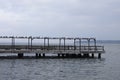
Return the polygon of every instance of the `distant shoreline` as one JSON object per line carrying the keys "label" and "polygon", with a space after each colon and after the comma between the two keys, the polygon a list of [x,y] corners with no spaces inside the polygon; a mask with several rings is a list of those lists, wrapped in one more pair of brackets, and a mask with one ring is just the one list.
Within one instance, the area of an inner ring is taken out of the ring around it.
{"label": "distant shoreline", "polygon": [[120,44],[120,40],[97,40],[98,45],[99,43],[110,44]]}

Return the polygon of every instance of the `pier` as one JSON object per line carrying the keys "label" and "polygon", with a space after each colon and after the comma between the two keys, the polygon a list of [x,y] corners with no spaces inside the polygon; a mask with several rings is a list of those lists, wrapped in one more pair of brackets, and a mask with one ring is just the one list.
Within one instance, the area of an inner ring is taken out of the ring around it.
{"label": "pier", "polygon": [[[99,59],[100,57],[101,59],[101,54],[104,53],[105,53],[104,46],[100,46],[96,44],[96,39],[94,38],[83,38],[75,37],[77,38],[61,37],[39,37],[25,36],[27,37],[19,36],[0,36],[0,54],[12,53],[17,54],[18,54],[18,57],[21,58],[27,53],[31,54],[35,54],[36,58],[46,57],[46,54],[53,54],[57,55],[58,58],[72,58],[72,57],[76,58],[80,58],[82,57],[87,58],[91,57],[89,58],[95,58],[93,57],[97,54]],[[4,42],[6,40],[9,42]],[[19,40],[20,42],[16,41]]]}

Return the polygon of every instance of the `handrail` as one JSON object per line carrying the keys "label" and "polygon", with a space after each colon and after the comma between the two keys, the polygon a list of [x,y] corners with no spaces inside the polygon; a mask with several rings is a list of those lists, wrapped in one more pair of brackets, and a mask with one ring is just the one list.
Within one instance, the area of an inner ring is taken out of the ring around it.
{"label": "handrail", "polygon": [[[42,46],[38,45],[32,45],[32,49],[40,49],[47,50],[45,49],[50,50],[81,50],[79,49],[84,50],[103,50],[104,52],[104,46],[66,46],[68,45],[64,46],[58,46],[54,45],[50,46],[46,46],[40,45]],[[0,45],[0,49],[24,49],[28,49],[28,46],[26,45],[15,45],[15,47],[14,48],[10,46],[12,45]]]}

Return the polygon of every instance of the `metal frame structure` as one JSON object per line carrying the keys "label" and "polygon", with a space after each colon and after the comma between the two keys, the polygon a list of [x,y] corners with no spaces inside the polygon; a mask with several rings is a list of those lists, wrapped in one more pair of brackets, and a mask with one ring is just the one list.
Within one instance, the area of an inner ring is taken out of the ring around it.
{"label": "metal frame structure", "polygon": [[[56,37],[34,37],[30,36],[26,37],[21,36],[17,37],[19,36],[0,36],[0,39],[11,39],[11,45],[1,45],[0,43],[0,53],[5,53],[9,52],[14,53],[50,53],[65,54],[86,54],[93,53],[91,54],[98,53],[100,54],[105,52],[104,50],[104,46],[100,46],[96,45],[96,39],[94,38],[82,38],[76,37],[76,38]],[[24,39],[28,40],[27,45],[21,45],[15,44],[17,39]],[[35,40],[37,40],[36,39],[45,41],[42,43],[45,45],[38,44],[40,45],[36,45],[32,42]],[[50,41],[52,40],[56,40],[59,42],[55,45],[51,44]],[[68,39],[69,40],[73,42],[71,45],[67,45],[66,43]],[[86,41],[87,42],[86,45],[83,45],[82,41]],[[93,45],[91,45],[91,40],[93,43]],[[77,46],[76,44],[77,42]]]}

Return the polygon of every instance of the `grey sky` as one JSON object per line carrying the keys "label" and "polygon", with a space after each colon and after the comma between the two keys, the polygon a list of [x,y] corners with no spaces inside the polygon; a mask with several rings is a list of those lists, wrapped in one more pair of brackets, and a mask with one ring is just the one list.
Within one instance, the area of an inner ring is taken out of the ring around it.
{"label": "grey sky", "polygon": [[63,36],[70,37],[95,37],[98,39],[119,39],[120,41],[120,35],[119,37],[120,31],[120,0],[0,0],[0,35],[6,35],[11,36],[9,35],[20,36],[31,36],[29,35],[36,36],[54,36],[59,37]]}

